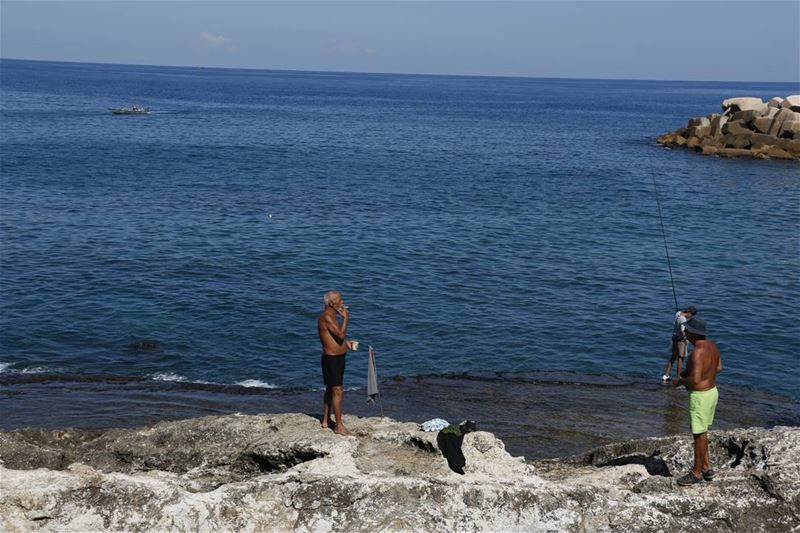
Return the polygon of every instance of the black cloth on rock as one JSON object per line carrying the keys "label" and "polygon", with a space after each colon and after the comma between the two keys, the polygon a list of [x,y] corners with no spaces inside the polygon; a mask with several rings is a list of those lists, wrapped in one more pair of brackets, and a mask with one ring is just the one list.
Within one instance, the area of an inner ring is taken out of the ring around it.
{"label": "black cloth on rock", "polygon": [[464,475],[465,473],[463,469],[466,463],[462,450],[464,434],[478,430],[474,421],[464,421],[459,426],[451,425],[440,431],[437,436],[437,445],[443,455],[446,459],[451,470],[459,474]]}

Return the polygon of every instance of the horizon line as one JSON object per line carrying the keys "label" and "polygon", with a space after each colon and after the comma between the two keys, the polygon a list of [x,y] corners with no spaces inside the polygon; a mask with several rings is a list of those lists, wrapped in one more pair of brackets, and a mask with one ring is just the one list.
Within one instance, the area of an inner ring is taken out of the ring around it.
{"label": "horizon line", "polygon": [[608,81],[672,82],[745,83],[782,84],[796,84],[800,92],[800,80],[790,81],[729,80],[691,79],[674,79],[664,78],[660,79],[640,78],[610,78],[539,76],[476,74],[460,74],[408,72],[360,71],[338,70],[283,69],[256,67],[233,67],[213,66],[135,63],[113,63],[98,61],[86,61],[14,58],[0,56],[0,61],[22,61],[48,63],[79,64],[110,66],[120,66],[170,68],[227,70],[274,72],[333,74],[339,74],[416,76],[475,78],[498,78],[521,79]]}

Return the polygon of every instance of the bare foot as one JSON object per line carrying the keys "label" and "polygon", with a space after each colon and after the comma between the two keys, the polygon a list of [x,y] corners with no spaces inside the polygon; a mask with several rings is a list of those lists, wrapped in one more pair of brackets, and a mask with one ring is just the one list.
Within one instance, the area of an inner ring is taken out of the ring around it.
{"label": "bare foot", "polygon": [[335,423],[329,420],[327,421],[323,420],[321,423],[321,428],[324,429],[331,429],[335,427]]}
{"label": "bare foot", "polygon": [[337,424],[335,431],[336,434],[346,436],[350,436],[353,434],[348,430],[342,424],[340,428]]}

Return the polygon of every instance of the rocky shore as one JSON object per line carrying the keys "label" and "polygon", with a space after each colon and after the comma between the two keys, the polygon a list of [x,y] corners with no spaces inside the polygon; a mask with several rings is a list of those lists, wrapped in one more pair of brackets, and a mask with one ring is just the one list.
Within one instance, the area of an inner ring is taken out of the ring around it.
{"label": "rocky shore", "polygon": [[658,137],[658,143],[671,148],[678,147],[692,149],[702,154],[729,157],[747,156],[762,159],[800,159],[800,95],[790,95],[785,98],[775,97],[766,102],[754,97],[740,97],[727,99],[722,102],[722,113],[714,113],[704,117],[696,117],[689,120],[687,126]]}
{"label": "rocky shore", "polygon": [[366,531],[666,531],[790,531],[800,529],[800,428],[744,429],[710,433],[710,449],[718,478],[700,486],[678,488],[675,478],[689,468],[692,458],[691,438],[685,435],[609,445],[578,456],[529,463],[506,452],[503,442],[487,432],[468,433],[464,440],[465,476],[452,472],[436,446],[436,433],[421,432],[415,424],[377,418],[347,418],[354,437],[341,437],[321,428],[317,419],[302,414],[250,415],[239,414],[160,423],[144,428],[90,432],[31,429],[0,432],[0,531],[27,531]]}

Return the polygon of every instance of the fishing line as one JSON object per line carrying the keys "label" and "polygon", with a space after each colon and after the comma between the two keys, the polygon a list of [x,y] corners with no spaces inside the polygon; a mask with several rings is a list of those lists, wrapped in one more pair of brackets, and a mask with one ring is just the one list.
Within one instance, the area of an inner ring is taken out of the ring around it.
{"label": "fishing line", "polygon": [[666,235],[663,219],[662,212],[655,175],[651,175],[652,179],[658,208],[658,212],[662,233],[664,244],[665,252],[668,268],[676,312],[679,310],[671,264],[670,254],[669,253]]}

